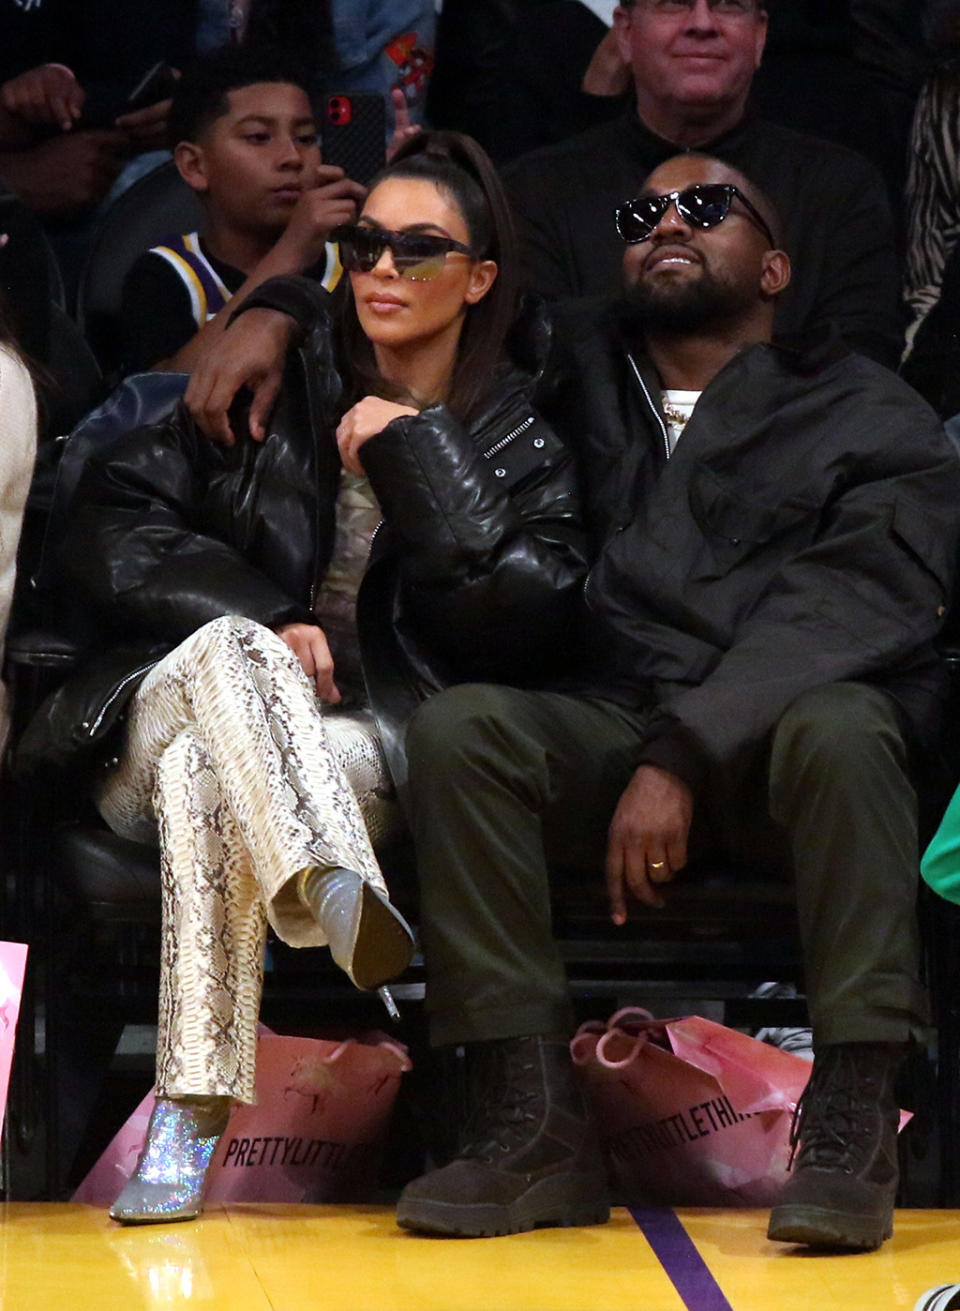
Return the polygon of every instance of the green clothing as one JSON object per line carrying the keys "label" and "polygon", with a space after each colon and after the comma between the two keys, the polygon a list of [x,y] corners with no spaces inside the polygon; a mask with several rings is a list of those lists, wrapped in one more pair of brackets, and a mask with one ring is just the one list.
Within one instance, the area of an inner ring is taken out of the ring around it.
{"label": "green clothing", "polygon": [[960,903],[960,788],[958,788],[947,808],[936,834],[928,846],[921,863],[921,874],[926,883],[938,894],[948,900]]}
{"label": "green clothing", "polygon": [[[407,733],[411,815],[421,887],[421,928],[428,978],[426,1002],[434,1044],[461,1043],[565,1030],[571,1019],[563,965],[553,937],[549,885],[561,866],[595,880],[598,903],[606,896],[603,875],[607,830],[617,802],[641,757],[646,719],[654,710],[631,710],[598,698],[467,683],[440,693],[417,710]],[[916,796],[905,767],[907,754],[898,711],[889,695],[865,684],[836,683],[807,691],[793,702],[761,747],[732,755],[712,769],[694,809],[690,855],[726,856],[765,868],[794,883],[809,1005],[817,1044],[906,1041],[924,1036],[928,1005],[918,976]]]}

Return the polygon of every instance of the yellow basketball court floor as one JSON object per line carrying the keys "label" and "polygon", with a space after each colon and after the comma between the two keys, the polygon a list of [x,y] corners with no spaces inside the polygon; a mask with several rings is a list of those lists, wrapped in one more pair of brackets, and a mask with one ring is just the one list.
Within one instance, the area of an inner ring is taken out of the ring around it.
{"label": "yellow basketball court floor", "polygon": [[609,1225],[584,1229],[550,1230],[480,1241],[419,1238],[397,1229],[392,1208],[371,1206],[214,1205],[198,1222],[131,1228],[114,1226],[102,1209],[72,1204],[12,1203],[0,1207],[0,1311],[149,1311],[212,1308],[225,1311],[833,1311],[913,1311],[923,1295],[942,1285],[960,1284],[960,1212],[924,1210],[898,1212],[895,1237],[878,1252],[844,1256],[799,1254],[764,1239],[766,1213],[740,1210],[615,1211]]}

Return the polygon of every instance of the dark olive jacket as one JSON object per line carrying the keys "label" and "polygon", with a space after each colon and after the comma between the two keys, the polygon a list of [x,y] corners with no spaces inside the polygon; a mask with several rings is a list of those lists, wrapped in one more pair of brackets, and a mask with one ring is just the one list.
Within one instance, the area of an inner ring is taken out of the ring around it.
{"label": "dark olive jacket", "polygon": [[[228,451],[207,441],[182,406],[161,422],[118,437],[89,459],[74,496],[64,556],[71,584],[96,622],[78,671],[42,706],[20,742],[19,767],[73,766],[111,753],[113,731],[143,676],[158,659],[206,622],[225,614],[240,614],[272,628],[293,621],[314,622],[312,608],[333,550],[335,505],[341,469],[334,433],[344,406],[330,318],[320,293],[313,293],[311,334],[288,361],[286,379],[263,445],[245,441]],[[561,400],[563,380],[544,372],[551,345],[549,324],[535,315],[517,328],[524,366],[505,365],[468,424],[461,423],[442,405],[394,421],[364,445],[361,458],[384,515],[358,599],[358,623],[365,678],[391,764],[402,777],[402,729],[405,718],[423,696],[451,682],[477,679],[540,682],[557,666],[557,653],[566,649],[588,564],[573,458],[545,416]]]}

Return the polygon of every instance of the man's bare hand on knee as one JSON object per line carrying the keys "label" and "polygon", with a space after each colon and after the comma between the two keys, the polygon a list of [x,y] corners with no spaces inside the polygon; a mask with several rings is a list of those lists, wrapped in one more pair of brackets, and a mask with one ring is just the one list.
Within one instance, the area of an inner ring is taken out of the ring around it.
{"label": "man's bare hand on knee", "polygon": [[613,923],[623,925],[627,918],[627,893],[652,908],[665,905],[657,886],[670,881],[674,873],[685,866],[687,858],[687,842],[693,810],[693,796],[688,786],[678,777],[656,766],[644,765],[638,768],[621,797],[609,828],[606,868],[606,877]]}

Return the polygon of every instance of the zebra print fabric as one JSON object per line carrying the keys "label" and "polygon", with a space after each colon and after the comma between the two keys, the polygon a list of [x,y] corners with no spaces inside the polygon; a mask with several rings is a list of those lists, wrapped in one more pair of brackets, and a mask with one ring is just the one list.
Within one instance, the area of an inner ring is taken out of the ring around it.
{"label": "zebra print fabric", "polygon": [[913,123],[907,190],[908,214],[908,243],[905,294],[912,320],[908,332],[908,343],[912,341],[919,325],[939,298],[945,265],[960,236],[960,66],[941,69],[926,83],[918,100]]}

